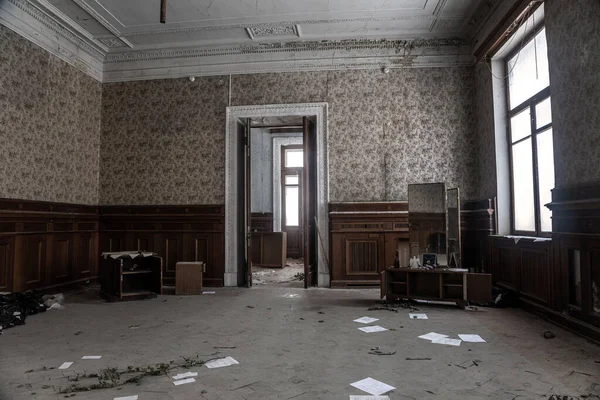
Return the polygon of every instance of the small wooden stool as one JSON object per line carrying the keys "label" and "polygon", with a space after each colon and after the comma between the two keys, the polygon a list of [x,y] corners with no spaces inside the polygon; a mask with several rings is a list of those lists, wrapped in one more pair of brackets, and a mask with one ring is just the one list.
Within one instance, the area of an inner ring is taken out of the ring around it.
{"label": "small wooden stool", "polygon": [[176,280],[175,295],[198,295],[202,293],[202,286],[203,272],[205,272],[206,263],[198,261],[199,262],[180,262],[176,263]]}

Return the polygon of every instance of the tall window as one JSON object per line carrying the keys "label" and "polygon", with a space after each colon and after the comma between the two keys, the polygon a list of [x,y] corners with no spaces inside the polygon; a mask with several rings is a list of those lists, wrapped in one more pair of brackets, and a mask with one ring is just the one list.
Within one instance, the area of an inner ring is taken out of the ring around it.
{"label": "tall window", "polygon": [[547,51],[545,30],[543,26],[523,41],[523,46],[519,46],[515,53],[507,57],[509,113],[508,111],[509,125],[508,139],[510,146],[512,201],[512,220],[514,233],[540,236],[552,231],[551,212],[545,206],[551,199],[551,191],[554,187],[554,164],[552,122]]}

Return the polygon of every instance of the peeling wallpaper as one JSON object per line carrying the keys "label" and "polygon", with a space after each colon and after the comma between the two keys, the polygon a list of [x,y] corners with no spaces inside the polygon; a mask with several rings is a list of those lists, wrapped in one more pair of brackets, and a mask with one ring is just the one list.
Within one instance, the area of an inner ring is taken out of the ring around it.
{"label": "peeling wallpaper", "polygon": [[479,185],[475,198],[480,199],[495,197],[497,192],[495,141],[493,92],[492,81],[493,77],[488,67],[485,63],[481,62],[474,65],[475,83],[475,114],[477,159],[478,181]]}
{"label": "peeling wallpaper", "polygon": [[569,186],[577,184],[600,181],[600,170],[598,166],[598,154],[600,144],[600,0],[547,0],[545,4],[546,22],[546,33],[549,52],[549,67],[552,96],[552,109],[554,138],[555,176],[556,186]]}
{"label": "peeling wallpaper", "polygon": [[[330,201],[367,201],[406,200],[408,183],[445,181],[449,187],[459,186],[465,199],[477,196],[477,162],[473,118],[473,72],[471,68],[395,69],[388,74],[374,71],[320,72],[244,75],[232,76],[232,105],[272,104],[318,102],[329,102],[329,137]],[[104,85],[100,191],[102,204],[211,204],[224,202],[225,134],[225,109],[228,97],[227,79],[223,77],[197,78],[194,84],[185,79],[179,79],[109,84]]]}
{"label": "peeling wallpaper", "polygon": [[98,200],[99,147],[100,139],[101,84],[0,24],[0,197],[84,204],[97,204]]}

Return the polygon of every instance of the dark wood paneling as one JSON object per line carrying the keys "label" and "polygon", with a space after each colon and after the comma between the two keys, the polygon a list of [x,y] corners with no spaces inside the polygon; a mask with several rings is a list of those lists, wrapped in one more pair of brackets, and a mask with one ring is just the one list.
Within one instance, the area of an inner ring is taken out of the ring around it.
{"label": "dark wood paneling", "polygon": [[51,236],[50,245],[51,262],[47,270],[50,275],[49,280],[50,284],[57,284],[64,283],[73,278],[72,263],[73,259],[72,252],[72,239],[73,235],[67,234],[56,234]]}
{"label": "dark wood paneling", "polygon": [[273,224],[274,222],[273,213],[251,213],[251,228],[253,232],[273,232]]}
{"label": "dark wood paneling", "polygon": [[490,272],[489,250],[490,242],[489,237],[496,233],[495,198],[481,200],[464,202],[461,206],[461,216],[462,264],[463,268],[473,269],[476,272]]}
{"label": "dark wood paneling", "polygon": [[13,266],[13,261],[14,237],[0,237],[0,291],[8,291],[12,288]]}
{"label": "dark wood paneling", "polygon": [[[18,270],[20,277],[20,290],[26,290],[39,288],[44,285],[46,258],[46,237],[43,235],[28,235],[19,238],[22,244],[17,255],[20,262],[16,263],[21,267]],[[49,285],[52,283],[47,281]]]}
{"label": "dark wood paneling", "polygon": [[175,264],[180,261],[206,261],[206,271],[203,275],[203,286],[222,286],[224,277],[224,205],[190,205],[188,206],[100,206],[100,251],[145,250],[156,252],[163,258],[163,275],[165,285],[175,285]]}
{"label": "dark wood paneling", "polygon": [[379,285],[382,271],[393,264],[400,241],[408,242],[408,207],[406,202],[393,202],[385,203],[331,203],[329,207],[330,211],[330,242],[331,282],[332,286],[346,286]]}

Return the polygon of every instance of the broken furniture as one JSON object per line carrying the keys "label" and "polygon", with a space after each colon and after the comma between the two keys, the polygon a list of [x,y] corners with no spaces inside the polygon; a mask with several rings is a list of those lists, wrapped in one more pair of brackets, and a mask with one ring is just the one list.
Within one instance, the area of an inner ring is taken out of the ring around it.
{"label": "broken furniture", "polygon": [[391,301],[406,299],[453,302],[462,307],[468,302],[473,302],[481,304],[492,301],[492,295],[491,274],[468,273],[468,270],[444,269],[439,268],[433,269],[389,268],[382,272],[381,281],[381,298]]}
{"label": "broken furniture", "polygon": [[108,252],[102,253],[103,260],[100,269],[101,296],[109,301],[115,301],[132,300],[156,297],[157,294],[162,294],[162,282],[163,260],[155,253],[147,252],[126,251],[122,252]]}
{"label": "broken furniture", "polygon": [[196,262],[180,262],[176,263],[176,276],[175,295],[198,295],[202,293],[202,287],[203,271],[205,273],[206,263],[198,261]]}
{"label": "broken furniture", "polygon": [[258,266],[276,268],[282,268],[286,266],[287,252],[287,232],[252,232],[252,264]]}

